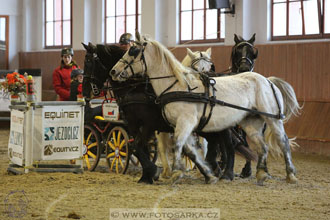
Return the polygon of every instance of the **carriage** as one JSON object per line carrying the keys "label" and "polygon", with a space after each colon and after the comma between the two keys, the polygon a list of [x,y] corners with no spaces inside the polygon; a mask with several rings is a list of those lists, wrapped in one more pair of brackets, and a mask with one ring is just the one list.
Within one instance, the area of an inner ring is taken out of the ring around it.
{"label": "carriage", "polygon": [[[111,97],[106,99],[94,99],[90,101],[91,109],[97,109],[102,110],[94,113],[91,120],[86,120],[84,126],[83,149],[83,154],[84,168],[89,171],[94,171],[101,161],[106,164],[110,171],[111,172],[125,174],[129,166],[130,162],[135,166],[139,164],[138,160],[132,155],[130,148],[131,145],[134,140],[132,136],[128,133],[128,126],[121,114],[115,99]],[[149,141],[149,150],[151,159],[154,163],[157,159],[157,147],[156,138]]]}

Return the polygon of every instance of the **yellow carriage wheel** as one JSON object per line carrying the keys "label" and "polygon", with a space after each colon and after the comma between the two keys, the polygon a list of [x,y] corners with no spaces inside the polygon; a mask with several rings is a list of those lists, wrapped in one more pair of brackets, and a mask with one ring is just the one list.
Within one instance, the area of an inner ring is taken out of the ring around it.
{"label": "yellow carriage wheel", "polygon": [[116,126],[110,132],[107,139],[105,147],[106,147],[105,154],[106,152],[106,159],[111,173],[112,172],[120,173],[124,174],[126,171],[128,167],[129,163],[129,153],[128,148],[129,144],[128,143],[129,141],[127,132],[122,127]]}
{"label": "yellow carriage wheel", "polygon": [[83,160],[84,168],[89,171],[94,171],[97,166],[100,159],[101,151],[101,143],[99,134],[93,126],[88,125],[84,125],[83,149]]}

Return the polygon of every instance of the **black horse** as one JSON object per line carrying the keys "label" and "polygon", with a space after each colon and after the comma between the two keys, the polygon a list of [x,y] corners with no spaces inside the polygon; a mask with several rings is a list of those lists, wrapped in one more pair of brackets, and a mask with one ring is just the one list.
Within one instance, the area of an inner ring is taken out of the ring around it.
{"label": "black horse", "polygon": [[[255,38],[255,34],[248,40],[243,39],[241,36],[234,34],[234,38],[235,44],[232,49],[231,60],[232,64],[229,75],[237,74],[249,71],[253,71],[254,67],[255,61],[258,55],[258,50],[254,46]],[[245,132],[241,129],[236,127],[231,129],[237,138],[233,141],[235,146],[240,145],[244,146],[247,148],[249,147],[246,140],[246,136]],[[252,175],[251,160],[247,160],[245,165],[239,177],[246,178]],[[223,158],[222,156],[222,161],[226,162],[225,154]]]}
{"label": "black horse", "polygon": [[[125,119],[128,123],[129,127],[129,133],[135,137],[133,153],[137,156],[140,161],[143,168],[143,174],[139,182],[153,183],[153,178],[158,178],[158,168],[148,160],[147,142],[156,130],[160,132],[173,132],[173,128],[169,126],[163,119],[161,113],[160,106],[153,103],[156,98],[151,85],[142,80],[140,81],[126,82],[122,83],[112,81],[108,76],[109,71],[122,56],[124,52],[120,48],[113,45],[106,46],[102,45],[95,46],[91,44],[84,46],[87,52],[85,58],[85,75],[83,87],[84,96],[89,98],[92,87],[96,87],[101,88],[106,80],[110,80],[111,88],[117,99],[119,106],[123,110]],[[218,175],[222,174],[216,160],[216,152],[219,141],[223,150],[227,155],[231,155],[227,161],[226,169],[222,177],[226,179],[233,179],[234,150],[230,138],[219,138],[219,134],[222,137],[228,137],[227,131],[220,133],[201,133],[199,134],[207,139],[209,143],[208,149],[207,160]],[[209,177],[202,165],[197,162],[197,166],[205,176],[207,181]],[[185,152],[195,163],[197,158],[190,152]],[[142,149],[137,146],[143,146]]]}

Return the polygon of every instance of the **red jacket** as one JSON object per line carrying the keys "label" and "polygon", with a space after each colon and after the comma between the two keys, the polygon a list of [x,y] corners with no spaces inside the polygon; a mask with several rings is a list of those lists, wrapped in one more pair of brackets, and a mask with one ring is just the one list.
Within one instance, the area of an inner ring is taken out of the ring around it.
{"label": "red jacket", "polygon": [[61,67],[60,66],[55,69],[53,73],[53,86],[55,90],[55,92],[59,95],[60,99],[60,101],[69,101],[70,93],[71,76],[71,72],[72,70],[78,68],[74,65],[72,66],[66,66],[61,69]]}

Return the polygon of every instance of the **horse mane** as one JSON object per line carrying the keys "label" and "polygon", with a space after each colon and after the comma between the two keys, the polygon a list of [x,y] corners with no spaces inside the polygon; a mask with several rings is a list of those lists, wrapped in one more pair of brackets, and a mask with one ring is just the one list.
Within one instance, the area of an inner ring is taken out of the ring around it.
{"label": "horse mane", "polygon": [[156,55],[158,59],[162,61],[168,69],[168,71],[174,73],[175,77],[177,78],[179,82],[182,86],[186,85],[186,83],[190,84],[193,78],[194,78],[192,74],[187,74],[191,72],[191,70],[190,69],[182,65],[168,49],[160,43],[154,40],[148,40],[148,42],[152,44],[154,47],[156,51]]}
{"label": "horse mane", "polygon": [[106,64],[107,67],[111,66],[112,68],[120,58],[124,55],[126,51],[116,45],[111,45],[97,44],[96,46],[97,50],[97,54],[100,59],[101,59],[103,64]]}

